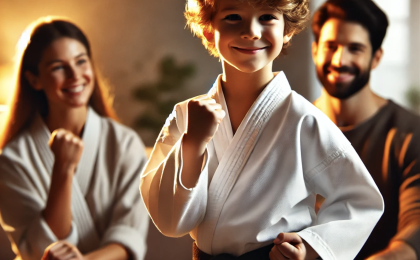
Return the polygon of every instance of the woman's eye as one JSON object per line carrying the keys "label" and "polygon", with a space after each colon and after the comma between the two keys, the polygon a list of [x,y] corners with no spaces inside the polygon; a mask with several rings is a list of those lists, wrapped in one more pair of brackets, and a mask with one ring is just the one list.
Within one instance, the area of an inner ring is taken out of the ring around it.
{"label": "woman's eye", "polygon": [[58,66],[53,66],[51,70],[54,71],[55,71],[65,68],[61,65],[56,65]]}
{"label": "woman's eye", "polygon": [[269,21],[277,18],[275,17],[274,16],[269,14],[267,14],[260,16],[259,20],[260,19],[262,21]]}
{"label": "woman's eye", "polygon": [[81,59],[77,61],[77,65],[81,65],[87,62],[87,60],[85,59]]}
{"label": "woman's eye", "polygon": [[224,19],[224,20],[233,21],[241,20],[241,17],[239,15],[235,14],[229,14],[231,15],[227,15]]}

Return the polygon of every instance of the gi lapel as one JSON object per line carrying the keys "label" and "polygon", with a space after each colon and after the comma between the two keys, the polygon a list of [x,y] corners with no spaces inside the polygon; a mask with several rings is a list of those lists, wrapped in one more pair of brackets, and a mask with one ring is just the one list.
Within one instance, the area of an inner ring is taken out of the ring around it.
{"label": "gi lapel", "polygon": [[89,252],[99,247],[100,245],[100,239],[97,232],[88,206],[85,199],[85,196],[88,190],[95,164],[99,145],[99,139],[101,131],[100,126],[100,118],[90,106],[89,108],[83,134],[84,149],[73,180],[72,197],[72,211],[73,221],[77,224],[79,237],[79,250],[82,252]]}
{"label": "gi lapel", "polygon": [[[87,252],[99,246],[99,238],[87,204],[83,194],[87,191],[96,157],[97,148],[99,144],[100,120],[93,110],[89,109],[84,132],[83,140],[85,143],[84,150],[73,180],[72,189],[72,218],[76,225],[79,238],[78,248],[83,252]],[[37,114],[31,127],[31,134],[33,138],[48,175],[51,176],[54,162],[54,156],[48,145],[51,134],[40,115]],[[50,180],[47,181],[48,185],[47,190],[49,190]],[[78,184],[83,183],[82,189]],[[95,130],[97,134],[95,138]]]}
{"label": "gi lapel", "polygon": [[[254,103],[246,115],[222,157],[210,184],[208,195],[208,201],[206,214],[198,229],[198,245],[203,251],[213,253],[212,244],[214,234],[223,206],[248,159],[257,141],[262,130],[276,108],[283,100],[290,93],[291,89],[283,72],[279,72],[263,91]],[[215,148],[220,144],[216,141],[223,138],[217,138],[219,129],[213,140]],[[222,91],[217,91],[219,95],[223,95]],[[220,82],[217,86],[216,83],[213,88],[219,86],[220,90]],[[214,90],[209,93],[215,93]]]}
{"label": "gi lapel", "polygon": [[226,115],[219,127],[213,138],[214,143],[217,144],[214,147],[217,157],[219,163],[220,162],[225,152],[229,146],[233,138],[233,132],[232,127],[229,116],[228,110],[223,93],[222,89],[221,84],[222,75],[219,76],[212,88],[209,92],[208,95],[215,99],[217,103],[221,105],[223,110],[226,112]]}

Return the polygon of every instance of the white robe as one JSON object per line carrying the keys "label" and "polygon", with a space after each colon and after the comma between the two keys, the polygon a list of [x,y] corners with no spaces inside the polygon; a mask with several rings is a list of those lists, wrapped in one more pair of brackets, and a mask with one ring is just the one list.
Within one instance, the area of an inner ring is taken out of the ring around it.
{"label": "white robe", "polygon": [[[353,259],[367,238],[383,212],[382,196],[357,154],[338,128],[321,112],[301,96],[292,91],[284,74],[280,72],[267,86],[253,104],[234,136],[228,114],[208,145],[200,177],[194,188],[188,190],[181,182],[182,162],[182,136],[186,129],[187,101],[177,104],[173,112],[166,121],[142,176],[140,188],[144,202],[155,224],[164,235],[177,237],[189,233],[202,251],[212,255],[227,253],[238,256],[271,243],[280,232],[296,232],[312,246],[324,260],[333,259]],[[220,82],[221,74],[208,94],[227,110]],[[315,194],[320,194],[327,199],[318,214],[314,212]]]}
{"label": "white robe", "polygon": [[[148,225],[148,216],[138,192],[138,183],[140,174],[146,162],[144,147],[138,136],[131,130],[107,118],[100,117],[90,107],[83,135],[84,149],[73,180],[71,208],[72,212],[72,227],[71,232],[65,240],[77,246],[82,253],[86,253],[112,242],[120,243],[128,249],[136,260],[143,259],[146,249],[146,240]],[[0,158],[0,205],[1,223],[12,244],[12,248],[19,258],[39,260],[48,245],[58,240],[42,216],[42,212],[46,205],[54,160],[54,156],[49,147],[48,142],[51,134],[40,116],[37,115],[29,128],[21,133],[4,148]]]}

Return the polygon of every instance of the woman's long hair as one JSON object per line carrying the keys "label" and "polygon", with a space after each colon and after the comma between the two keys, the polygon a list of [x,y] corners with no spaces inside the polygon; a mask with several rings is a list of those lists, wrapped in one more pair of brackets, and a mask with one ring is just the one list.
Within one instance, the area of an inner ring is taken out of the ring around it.
{"label": "woman's long hair", "polygon": [[35,114],[38,112],[45,116],[48,112],[48,104],[46,96],[43,91],[37,91],[33,89],[25,76],[27,70],[35,75],[39,74],[38,67],[45,49],[54,41],[61,38],[66,37],[77,40],[84,45],[88,53],[95,74],[94,89],[89,101],[89,104],[99,115],[118,120],[115,112],[112,106],[113,98],[108,87],[99,73],[94,64],[89,43],[85,35],[77,26],[63,18],[55,17],[42,17],[29,25],[22,35],[18,43],[15,61],[15,88],[7,117],[5,126],[0,137],[0,150],[22,130],[29,126]]}

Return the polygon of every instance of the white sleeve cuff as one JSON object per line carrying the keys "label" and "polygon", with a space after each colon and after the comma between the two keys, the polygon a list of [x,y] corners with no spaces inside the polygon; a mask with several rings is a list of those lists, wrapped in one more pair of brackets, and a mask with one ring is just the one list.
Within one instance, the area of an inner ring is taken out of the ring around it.
{"label": "white sleeve cuff", "polygon": [[209,158],[207,146],[206,147],[202,163],[200,175],[195,186],[191,188],[186,188],[182,182],[182,178],[181,178],[183,166],[182,142],[183,138],[181,138],[180,141],[179,149],[178,153],[179,169],[178,179],[177,181],[182,188],[186,190],[190,191],[194,190],[197,186],[201,186],[197,184],[202,183],[205,176],[207,179],[207,174],[204,173],[208,171],[208,166],[209,162],[208,158]]}
{"label": "white sleeve cuff", "polygon": [[78,235],[77,228],[74,222],[72,220],[71,225],[71,230],[69,235],[64,239],[61,239],[68,242],[73,245],[77,246],[78,240]]}
{"label": "white sleeve cuff", "polygon": [[102,245],[106,245],[112,243],[116,243],[121,245],[125,247],[131,254],[133,260],[141,260],[144,258],[147,248],[145,238],[147,236],[134,228],[126,225],[118,225],[112,227],[107,230],[103,237],[102,241]]}

